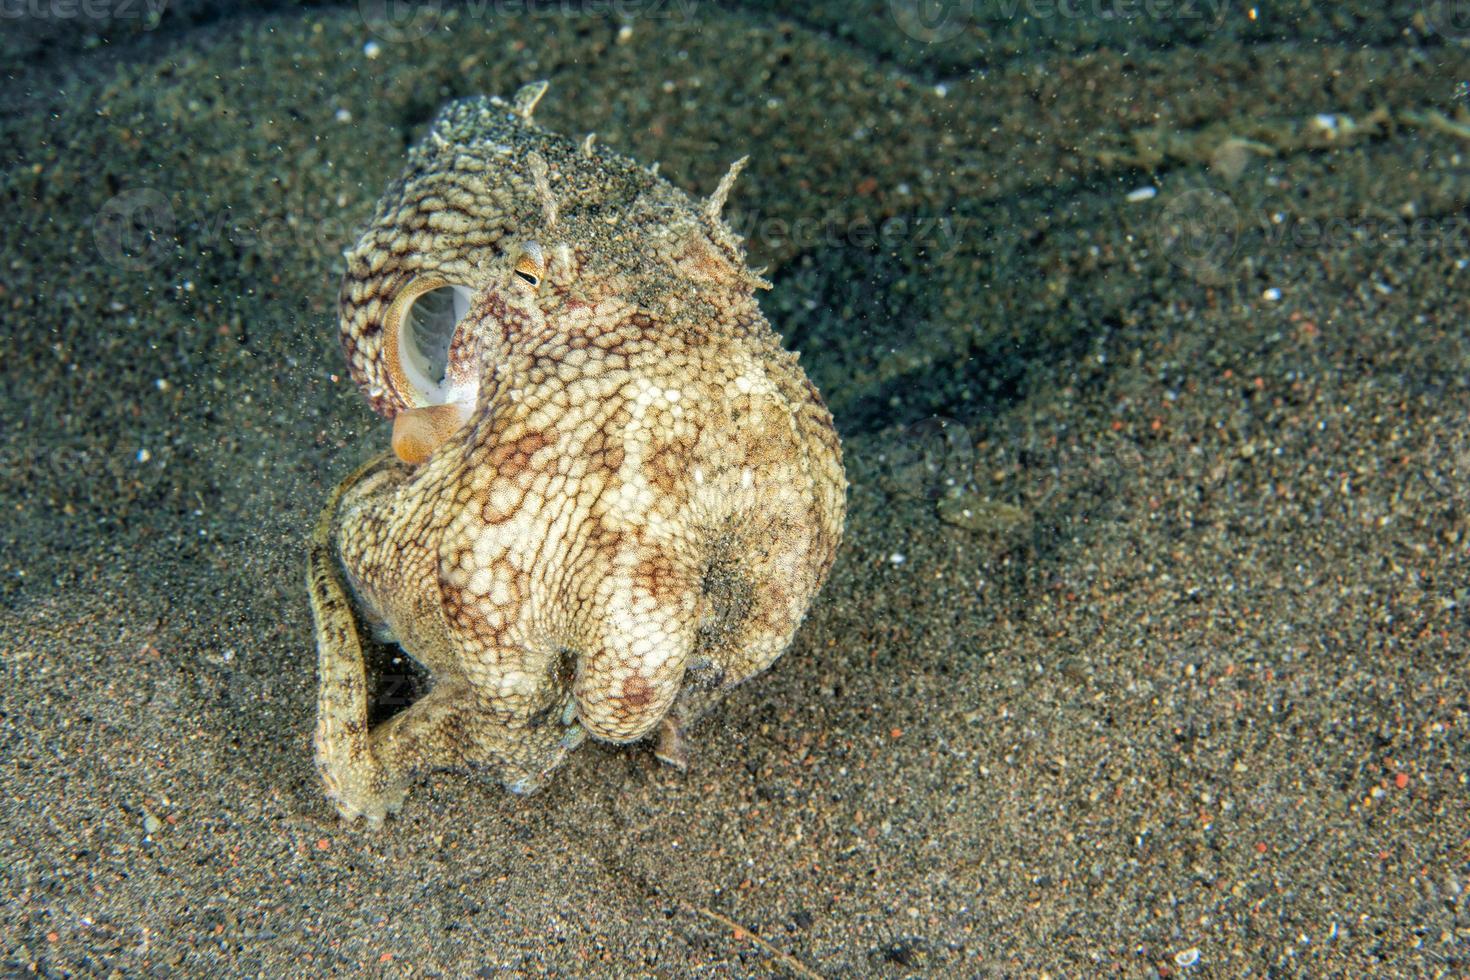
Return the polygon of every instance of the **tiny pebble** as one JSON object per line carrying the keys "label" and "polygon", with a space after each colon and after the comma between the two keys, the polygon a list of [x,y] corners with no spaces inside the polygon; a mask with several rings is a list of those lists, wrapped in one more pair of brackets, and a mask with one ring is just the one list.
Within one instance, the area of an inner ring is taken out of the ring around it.
{"label": "tiny pebble", "polygon": [[1152,186],[1145,186],[1130,191],[1126,196],[1126,201],[1130,203],[1140,203],[1154,198],[1158,192],[1156,187]]}
{"label": "tiny pebble", "polygon": [[352,115],[349,109],[344,108],[340,108],[336,110],[334,118],[340,123],[347,123],[352,121]]}
{"label": "tiny pebble", "polygon": [[136,458],[139,463],[147,463],[151,458],[151,453],[148,449],[144,448],[138,451]]}
{"label": "tiny pebble", "polygon": [[161,821],[154,815],[145,811],[143,822],[143,826],[146,833],[150,835],[154,834],[161,830],[163,825]]}
{"label": "tiny pebble", "polygon": [[899,566],[905,563],[906,557],[904,554],[896,552],[890,555],[889,560],[894,566]]}
{"label": "tiny pebble", "polygon": [[1272,287],[1263,291],[1261,298],[1269,302],[1275,302],[1281,299],[1282,294],[1280,288]]}
{"label": "tiny pebble", "polygon": [[375,41],[368,41],[363,48],[364,55],[370,60],[376,59],[381,54],[381,46]]}

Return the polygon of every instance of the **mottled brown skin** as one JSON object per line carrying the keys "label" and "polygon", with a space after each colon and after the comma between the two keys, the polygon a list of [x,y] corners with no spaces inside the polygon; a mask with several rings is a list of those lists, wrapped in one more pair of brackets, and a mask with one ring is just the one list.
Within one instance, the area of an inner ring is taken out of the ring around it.
{"label": "mottled brown skin", "polygon": [[[405,452],[424,461],[408,464],[388,455],[343,481],[323,514],[309,553],[309,584],[317,627],[320,681],[316,758],[328,795],[343,816],[378,822],[398,807],[415,775],[439,767],[485,767],[517,793],[535,789],[585,735],[622,744],[661,731],[660,756],[680,762],[683,725],[738,684],[765,669],[785,650],[832,563],[842,530],[846,488],[837,436],[821,398],[761,315],[741,248],[718,215],[730,182],[701,204],[624,156],[542,131],[530,118],[542,84],[510,100],[469,99],[447,105],[383,200],[371,227],[348,257],[341,297],[342,340],[355,379],[377,411],[406,423],[438,413]],[[393,373],[385,324],[398,291],[429,280],[465,286],[472,301],[449,350],[450,373],[469,385],[462,426],[453,406],[436,410]],[[363,620],[388,633],[434,677],[429,694],[371,731],[358,626]]]}

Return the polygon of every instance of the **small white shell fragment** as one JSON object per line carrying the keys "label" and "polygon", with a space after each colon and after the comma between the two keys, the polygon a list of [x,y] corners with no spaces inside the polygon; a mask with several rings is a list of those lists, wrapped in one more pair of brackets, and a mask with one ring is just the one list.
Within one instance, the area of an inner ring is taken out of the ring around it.
{"label": "small white shell fragment", "polygon": [[1200,956],[1200,951],[1198,947],[1191,947],[1175,953],[1174,960],[1175,964],[1182,968],[1187,968],[1193,966],[1199,962]]}
{"label": "small white shell fragment", "polygon": [[1126,195],[1125,200],[1129,203],[1139,203],[1150,200],[1156,196],[1158,192],[1157,188],[1153,186],[1144,186],[1131,191]]}
{"label": "small white shell fragment", "polygon": [[1328,138],[1332,138],[1350,133],[1355,126],[1351,117],[1328,113],[1319,113],[1314,116],[1311,121],[1313,127],[1320,133]]}
{"label": "small white shell fragment", "polygon": [[1262,299],[1269,302],[1276,302],[1280,300],[1282,296],[1281,289],[1274,287],[1270,287],[1263,291],[1261,295]]}

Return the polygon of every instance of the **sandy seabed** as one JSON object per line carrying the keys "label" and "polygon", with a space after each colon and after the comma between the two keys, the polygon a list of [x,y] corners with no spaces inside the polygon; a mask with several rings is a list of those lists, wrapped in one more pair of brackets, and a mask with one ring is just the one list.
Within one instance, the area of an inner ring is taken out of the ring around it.
{"label": "sandy seabed", "polygon": [[[73,50],[54,24],[21,45],[0,113],[0,320],[6,340],[0,391],[0,767],[0,964],[42,974],[709,975],[1455,975],[1470,969],[1470,509],[1468,52],[1411,5],[1349,5],[1175,33],[1151,20],[1133,38],[1065,20],[971,21],[923,37],[880,4],[815,4],[798,20],[765,10],[667,6],[662,17],[465,7],[386,29],[352,8],[169,20]],[[788,655],[696,727],[689,772],[661,767],[646,748],[583,747],[542,793],[522,799],[471,773],[432,774],[380,833],[338,824],[310,765],[316,667],[302,577],[303,542],[329,487],[388,438],[347,380],[334,335],[340,254],[442,100],[551,80],[537,118],[549,128],[598,138],[706,194],[735,157],[752,154],[730,214],[776,285],[762,302],[834,409],[853,479],[847,537],[834,574]]]}

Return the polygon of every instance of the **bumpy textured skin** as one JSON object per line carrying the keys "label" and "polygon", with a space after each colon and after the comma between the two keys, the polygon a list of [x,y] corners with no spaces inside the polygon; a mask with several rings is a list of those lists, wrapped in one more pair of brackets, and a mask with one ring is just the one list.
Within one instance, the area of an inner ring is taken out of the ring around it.
{"label": "bumpy textured skin", "polygon": [[[699,203],[629,158],[541,130],[530,117],[544,85],[526,88],[511,101],[477,98],[448,104],[381,203],[371,227],[351,252],[341,294],[341,336],[354,378],[376,410],[390,417],[410,406],[383,367],[383,316],[397,291],[422,275],[466,286],[475,297],[451,348],[450,362],[478,374],[479,389],[469,421],[417,467],[386,456],[348,478],[330,500],[311,543],[308,581],[317,627],[320,679],[317,763],[329,797],[343,816],[377,822],[397,808],[416,774],[439,767],[484,767],[518,793],[535,789],[585,735],[617,743],[662,733],[661,757],[678,762],[683,724],[783,653],[830,568],[842,533],[846,487],[838,438],[818,393],[762,317],[739,243],[717,215],[728,185]],[[390,635],[433,675],[431,692],[371,731],[358,626],[364,620]],[[517,256],[533,240],[545,251],[545,277],[534,287],[512,273]]]}

